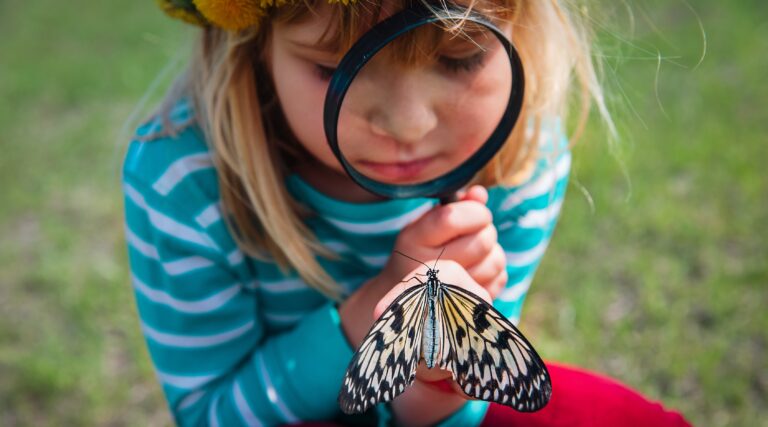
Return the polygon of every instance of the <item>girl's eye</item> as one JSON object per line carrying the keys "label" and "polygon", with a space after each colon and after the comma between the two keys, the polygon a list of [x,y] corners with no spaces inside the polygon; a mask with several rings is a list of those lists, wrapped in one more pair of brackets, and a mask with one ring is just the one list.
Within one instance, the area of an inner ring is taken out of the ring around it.
{"label": "girl's eye", "polygon": [[319,64],[315,64],[315,71],[319,78],[323,80],[330,80],[332,76],[336,70],[336,68],[325,66]]}
{"label": "girl's eye", "polygon": [[446,56],[440,56],[437,61],[448,71],[455,74],[464,73],[471,73],[481,68],[484,64],[486,53],[484,50],[467,57],[457,58]]}

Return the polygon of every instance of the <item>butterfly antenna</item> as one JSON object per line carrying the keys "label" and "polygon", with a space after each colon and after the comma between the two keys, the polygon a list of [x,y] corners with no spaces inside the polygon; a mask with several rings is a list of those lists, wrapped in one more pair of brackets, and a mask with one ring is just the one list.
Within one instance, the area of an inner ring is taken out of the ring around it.
{"label": "butterfly antenna", "polygon": [[443,247],[443,248],[435,261],[434,268],[431,269],[434,270],[436,269],[437,260],[438,262],[440,258],[441,257],[445,250],[445,247]]}
{"label": "butterfly antenna", "polygon": [[430,269],[430,267],[426,264],[423,262],[409,256],[397,250],[394,250],[394,252],[400,255],[419,263]]}

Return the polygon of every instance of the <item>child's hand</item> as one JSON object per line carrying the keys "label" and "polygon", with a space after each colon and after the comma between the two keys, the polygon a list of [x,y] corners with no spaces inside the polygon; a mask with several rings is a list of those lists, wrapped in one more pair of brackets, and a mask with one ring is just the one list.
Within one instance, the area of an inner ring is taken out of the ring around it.
{"label": "child's hand", "polygon": [[[487,191],[481,186],[474,186],[461,194],[457,202],[434,207],[401,231],[395,243],[395,249],[415,259],[422,260],[429,266],[444,248],[441,260],[454,260],[482,287],[494,298],[507,282],[506,261],[503,250],[497,241],[497,233],[492,221],[492,214],[485,205],[488,197]],[[358,346],[376,318],[372,316],[374,308],[385,295],[404,279],[409,279],[414,268],[421,273],[425,273],[424,267],[416,265],[413,261],[398,254],[392,254],[380,275],[365,284],[340,305],[339,311],[344,330],[354,349]],[[444,280],[449,283],[460,285],[449,280]]]}
{"label": "child's hand", "polygon": [[[453,260],[460,264],[478,284],[487,290],[494,298],[503,289],[507,282],[506,261],[504,252],[497,240],[497,231],[492,222],[492,214],[485,204],[488,198],[487,190],[481,186],[474,186],[460,194],[459,201],[447,205],[437,206],[403,229],[396,240],[395,249],[415,259],[424,261],[428,265],[432,266],[427,260],[434,259],[444,250],[440,260]],[[397,281],[414,268],[414,262],[394,252],[380,275]]]}

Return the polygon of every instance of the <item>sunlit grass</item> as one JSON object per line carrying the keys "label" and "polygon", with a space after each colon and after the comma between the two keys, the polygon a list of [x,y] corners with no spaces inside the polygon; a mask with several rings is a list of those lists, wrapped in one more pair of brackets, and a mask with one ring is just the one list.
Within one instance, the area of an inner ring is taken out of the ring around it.
{"label": "sunlit grass", "polygon": [[[606,80],[622,136],[614,151],[595,123],[575,149],[572,183],[561,222],[529,297],[522,324],[546,357],[605,372],[684,412],[696,425],[758,425],[768,419],[767,318],[768,252],[764,229],[768,218],[768,181],[762,171],[768,157],[765,71],[768,67],[768,26],[759,20],[761,4],[702,2],[694,4],[707,32],[708,54],[697,69],[702,43],[697,22],[684,3],[657,2],[633,6],[637,26],[632,35],[624,13],[608,27],[635,45],[600,31],[607,67]],[[148,3],[77,2],[28,2],[0,5],[0,369],[0,425],[142,425],[171,423],[144,347],[133,305],[123,244],[119,169],[125,138],[119,132],[148,85],[180,49],[190,32],[165,18]],[[656,64],[656,50],[669,59]]]}

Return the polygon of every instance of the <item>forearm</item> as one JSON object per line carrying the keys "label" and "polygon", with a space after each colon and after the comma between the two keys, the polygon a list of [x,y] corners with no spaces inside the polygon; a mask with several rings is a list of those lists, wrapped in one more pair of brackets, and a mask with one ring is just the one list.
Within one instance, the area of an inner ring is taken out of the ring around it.
{"label": "forearm", "polygon": [[331,306],[324,306],[309,315],[290,332],[266,338],[258,347],[252,349],[246,360],[233,369],[222,371],[220,376],[208,386],[190,390],[181,404],[172,406],[177,422],[182,425],[198,425],[215,419],[219,425],[236,425],[250,424],[273,425],[300,422],[304,420],[320,420],[332,418],[337,412],[336,400],[342,376],[351,352],[338,328],[338,318]]}

